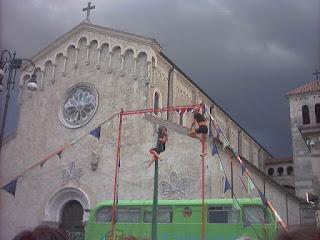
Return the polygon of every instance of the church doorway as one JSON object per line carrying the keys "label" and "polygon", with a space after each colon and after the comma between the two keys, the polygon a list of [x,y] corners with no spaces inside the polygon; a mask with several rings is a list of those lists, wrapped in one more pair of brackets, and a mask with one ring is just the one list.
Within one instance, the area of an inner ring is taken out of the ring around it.
{"label": "church doorway", "polygon": [[65,204],[65,205],[62,210],[61,217],[61,221],[60,228],[68,232],[70,240],[84,240],[84,226],[82,220],[83,220],[83,216],[84,210],[82,206],[79,202],[75,200],[72,200]]}

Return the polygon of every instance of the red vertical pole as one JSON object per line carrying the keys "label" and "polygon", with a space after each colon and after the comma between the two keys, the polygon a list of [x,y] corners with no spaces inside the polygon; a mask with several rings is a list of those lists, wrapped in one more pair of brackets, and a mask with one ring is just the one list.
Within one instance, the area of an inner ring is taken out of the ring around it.
{"label": "red vertical pole", "polygon": [[118,188],[117,190],[118,173],[119,169],[120,153],[121,134],[122,121],[123,115],[123,109],[121,109],[121,111],[119,115],[120,119],[119,121],[118,134],[117,148],[116,155],[116,164],[115,169],[114,186],[113,197],[112,216],[112,222],[111,235],[112,239],[115,239],[115,232],[114,234],[115,228],[116,209],[116,199]]}
{"label": "red vertical pole", "polygon": [[204,203],[205,193],[204,183],[205,183],[204,179],[204,175],[205,171],[204,172],[205,167],[204,163],[205,159],[205,142],[200,143],[202,144],[202,240],[206,239],[205,238],[205,207]]}

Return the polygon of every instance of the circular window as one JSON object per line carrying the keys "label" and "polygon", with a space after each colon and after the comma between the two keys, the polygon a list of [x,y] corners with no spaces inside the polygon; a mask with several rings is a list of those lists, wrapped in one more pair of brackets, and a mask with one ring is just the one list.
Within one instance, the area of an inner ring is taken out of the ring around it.
{"label": "circular window", "polygon": [[78,128],[84,125],[89,122],[94,115],[96,111],[98,104],[98,97],[97,90],[90,84],[85,83],[81,83],[76,85],[69,89],[66,93],[62,104],[60,108],[59,114],[59,118],[63,125],[70,128]]}

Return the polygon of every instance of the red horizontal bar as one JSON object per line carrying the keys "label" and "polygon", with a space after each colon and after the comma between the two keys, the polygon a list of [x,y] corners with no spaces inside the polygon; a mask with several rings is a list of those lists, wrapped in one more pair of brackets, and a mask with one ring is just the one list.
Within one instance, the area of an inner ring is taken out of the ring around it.
{"label": "red horizontal bar", "polygon": [[187,108],[191,108],[198,107],[202,108],[205,106],[202,104],[197,104],[195,105],[178,106],[174,107],[168,107],[153,109],[148,109],[136,110],[122,111],[121,110],[120,115],[128,115],[141,114],[145,113],[162,112],[169,112],[179,110],[183,110]]}

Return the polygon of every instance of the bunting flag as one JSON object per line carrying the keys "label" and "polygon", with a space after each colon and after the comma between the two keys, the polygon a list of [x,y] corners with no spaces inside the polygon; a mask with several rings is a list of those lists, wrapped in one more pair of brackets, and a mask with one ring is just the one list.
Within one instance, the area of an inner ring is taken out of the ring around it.
{"label": "bunting flag", "polygon": [[219,159],[217,162],[217,168],[218,172],[222,173],[221,172],[223,171],[223,167],[221,162]]}
{"label": "bunting flag", "polygon": [[225,194],[228,190],[231,190],[231,186],[227,178],[225,178],[224,191]]}
{"label": "bunting flag", "polygon": [[185,108],[181,109],[181,113],[179,114],[184,114],[188,111],[186,110],[188,109]]}
{"label": "bunting flag", "polygon": [[[46,159],[42,160],[39,164],[40,168],[42,169],[44,165],[47,161],[48,160],[50,159]],[[60,157],[60,159],[61,159],[61,158]]]}
{"label": "bunting flag", "polygon": [[[63,150],[62,150],[58,152],[57,155],[61,161],[61,157]],[[41,164],[43,165],[46,161],[45,161]],[[42,166],[41,167],[42,169]]]}
{"label": "bunting flag", "polygon": [[239,155],[237,151],[232,147],[231,149],[233,154],[234,154],[234,156],[236,159],[238,155]]}
{"label": "bunting flag", "polygon": [[217,138],[219,138],[219,137],[222,132],[222,130],[218,127],[216,128]]}
{"label": "bunting flag", "polygon": [[212,156],[215,156],[213,155],[218,154],[218,151],[216,146],[213,142],[212,147]]}
{"label": "bunting flag", "polygon": [[248,193],[249,193],[247,188],[241,177],[239,176],[243,189]]}
{"label": "bunting flag", "polygon": [[259,190],[261,189],[257,189],[258,191],[259,197],[261,198],[262,202],[265,207],[268,207],[268,203],[266,198],[264,194]]}
{"label": "bunting flag", "polygon": [[241,206],[240,206],[238,201],[234,195],[233,200],[233,209],[235,209],[240,210],[241,208]]}
{"label": "bunting flag", "polygon": [[225,151],[225,148],[229,147],[230,143],[229,142],[225,137],[223,140],[223,148]]}
{"label": "bunting flag", "polygon": [[248,177],[248,188],[247,188],[249,193],[251,193],[254,188],[255,190],[255,186],[251,179]]}
{"label": "bunting flag", "polygon": [[99,126],[90,132],[91,135],[95,137],[99,140],[100,139],[101,129],[101,125]]}
{"label": "bunting flag", "polygon": [[187,111],[187,113],[192,113],[193,112],[193,108],[188,108]]}
{"label": "bunting flag", "polygon": [[17,178],[13,180],[1,188],[2,189],[11,194],[14,196],[15,196],[17,182],[18,180],[18,178]]}
{"label": "bunting flag", "polygon": [[246,169],[243,163],[244,162],[240,163],[241,167],[242,176],[243,176],[245,171],[246,171]]}

